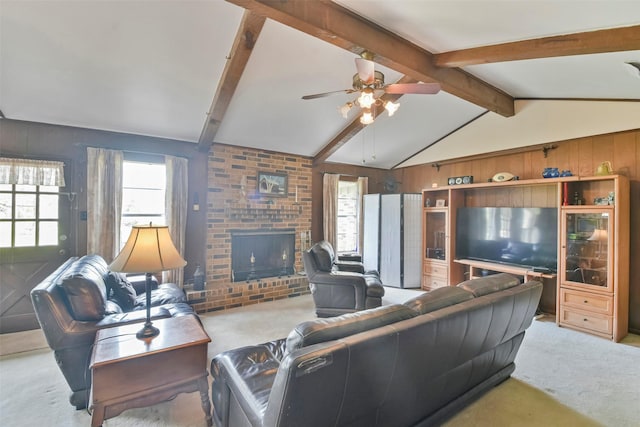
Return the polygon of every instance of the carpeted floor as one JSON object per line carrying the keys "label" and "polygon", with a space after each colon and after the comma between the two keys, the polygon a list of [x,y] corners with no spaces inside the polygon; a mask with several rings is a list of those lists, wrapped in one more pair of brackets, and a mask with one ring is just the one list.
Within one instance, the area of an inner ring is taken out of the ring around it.
{"label": "carpeted floor", "polygon": [[[446,423],[447,427],[478,426],[640,426],[637,405],[640,400],[640,337],[632,334],[617,344],[585,334],[557,327],[552,317],[540,317],[528,330],[516,362],[517,367],[512,377],[483,396]],[[68,387],[56,365],[52,352],[47,347],[13,354],[9,346],[18,351],[43,345],[37,331],[2,337],[0,363],[0,426],[57,426],[84,427],[90,425],[90,415],[85,411],[76,411],[68,402]],[[213,340],[209,347],[209,357],[228,349],[284,337],[297,323],[315,318],[311,297],[307,296],[260,304],[202,316],[205,327]],[[129,410],[115,418],[105,421],[105,426],[157,426],[205,426],[198,393],[178,395],[174,400],[146,408]],[[387,294],[386,303],[399,302],[414,295],[409,291],[391,289]]]}

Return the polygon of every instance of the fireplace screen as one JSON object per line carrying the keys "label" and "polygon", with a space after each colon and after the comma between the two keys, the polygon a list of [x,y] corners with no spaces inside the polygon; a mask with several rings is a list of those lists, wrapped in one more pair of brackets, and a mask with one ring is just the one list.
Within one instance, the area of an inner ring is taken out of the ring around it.
{"label": "fireplace screen", "polygon": [[280,229],[278,230],[240,230],[231,232],[232,242],[232,281],[237,282],[258,279],[268,277],[286,276],[294,273],[295,251],[295,229]]}

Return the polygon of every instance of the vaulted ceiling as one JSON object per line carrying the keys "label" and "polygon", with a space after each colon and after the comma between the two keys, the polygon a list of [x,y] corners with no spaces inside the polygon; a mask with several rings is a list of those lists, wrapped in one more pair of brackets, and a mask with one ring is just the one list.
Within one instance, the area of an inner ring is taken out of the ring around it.
{"label": "vaulted ceiling", "polygon": [[[432,162],[590,134],[640,128],[640,71],[627,63],[640,63],[640,1],[589,1],[333,0],[89,1],[27,1],[0,0],[0,110],[7,118],[98,129],[190,141],[203,151],[215,142],[313,156],[317,162],[329,161],[386,168]],[[365,49],[373,53],[377,71],[384,73],[385,82],[439,82],[443,90],[436,95],[407,94],[399,97],[400,109],[392,118],[382,114],[370,126],[361,125],[355,107],[345,120],[337,109],[357,96],[345,92],[306,101],[301,96],[351,88],[356,59]]]}

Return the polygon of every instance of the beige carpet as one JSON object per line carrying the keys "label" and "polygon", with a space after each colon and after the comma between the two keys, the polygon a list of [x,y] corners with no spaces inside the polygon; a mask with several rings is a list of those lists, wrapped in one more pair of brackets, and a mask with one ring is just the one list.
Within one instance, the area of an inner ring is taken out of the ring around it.
{"label": "beige carpet", "polygon": [[[512,377],[470,405],[447,423],[447,427],[478,426],[640,426],[637,406],[640,401],[640,336],[631,335],[618,344],[584,334],[557,327],[551,318],[542,317],[536,320],[528,331],[516,362],[517,367]],[[52,352],[47,348],[0,356],[0,426],[56,426],[85,427],[90,425],[90,415],[85,411],[76,411],[68,402],[68,388],[55,363]],[[213,341],[209,347],[209,357],[225,350],[286,336],[295,323],[315,318],[311,299],[309,295],[280,301],[245,307],[201,317]],[[205,425],[197,393],[179,395],[174,400],[146,408],[129,410],[115,418],[105,421],[105,426],[157,426],[168,427]],[[413,295],[410,291],[392,290],[388,298],[398,302]],[[21,343],[19,335],[0,340],[4,353],[10,352],[7,342]],[[30,332],[25,339],[41,342]]]}

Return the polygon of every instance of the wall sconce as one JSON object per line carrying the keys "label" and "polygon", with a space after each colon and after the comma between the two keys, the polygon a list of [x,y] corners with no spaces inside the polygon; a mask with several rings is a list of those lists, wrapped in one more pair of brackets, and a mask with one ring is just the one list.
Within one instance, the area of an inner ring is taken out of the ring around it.
{"label": "wall sconce", "polygon": [[196,192],[194,195],[192,209],[195,213],[196,212],[200,210],[199,197],[198,193]]}

